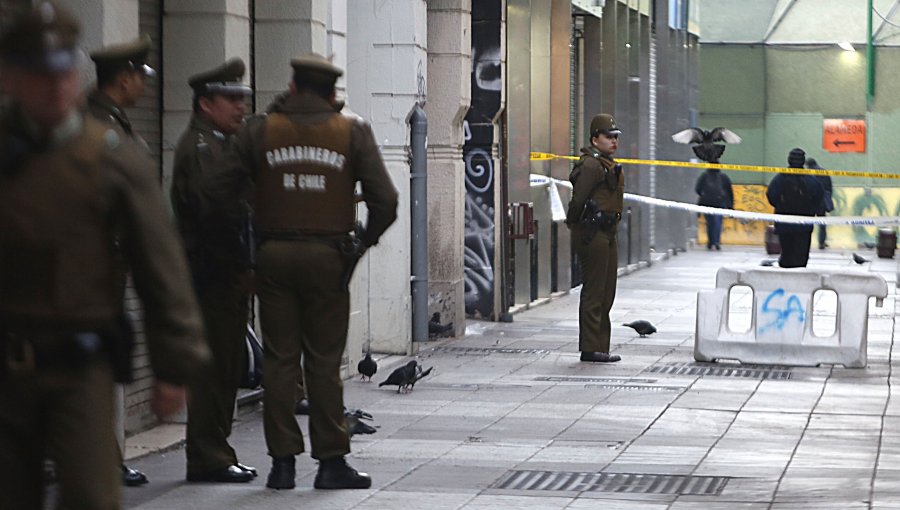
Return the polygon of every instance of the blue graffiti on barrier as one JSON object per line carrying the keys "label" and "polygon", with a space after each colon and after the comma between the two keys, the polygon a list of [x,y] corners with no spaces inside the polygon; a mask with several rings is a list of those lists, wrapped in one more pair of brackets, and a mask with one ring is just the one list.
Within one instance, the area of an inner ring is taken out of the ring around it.
{"label": "blue graffiti on barrier", "polygon": [[762,334],[771,329],[783,330],[790,318],[795,312],[797,321],[801,323],[805,321],[805,311],[799,299],[795,294],[791,294],[788,298],[783,308],[778,308],[776,303],[771,302],[776,298],[783,297],[785,293],[784,289],[778,288],[770,293],[763,303],[761,310],[761,314],[770,314],[774,316],[769,322],[763,325],[758,328],[758,333]]}

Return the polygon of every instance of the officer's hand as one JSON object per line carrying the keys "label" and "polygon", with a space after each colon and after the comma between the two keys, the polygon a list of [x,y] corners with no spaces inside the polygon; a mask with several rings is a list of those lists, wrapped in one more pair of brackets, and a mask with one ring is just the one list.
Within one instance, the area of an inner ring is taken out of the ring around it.
{"label": "officer's hand", "polygon": [[151,403],[151,408],[153,412],[159,419],[163,419],[179,411],[185,404],[185,387],[157,380],[154,385]]}

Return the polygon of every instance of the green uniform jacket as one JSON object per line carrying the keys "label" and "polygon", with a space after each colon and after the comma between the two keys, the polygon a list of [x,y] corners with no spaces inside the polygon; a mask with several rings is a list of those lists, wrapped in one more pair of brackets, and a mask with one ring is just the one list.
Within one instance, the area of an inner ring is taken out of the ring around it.
{"label": "green uniform jacket", "polygon": [[218,277],[224,272],[249,269],[248,239],[240,237],[249,234],[239,225],[224,225],[211,219],[214,209],[201,187],[202,180],[226,169],[226,154],[232,142],[232,137],[226,135],[201,116],[194,114],[187,129],[180,138],[174,154],[173,179],[170,198],[185,245],[195,282],[202,285],[205,279]]}
{"label": "green uniform jacket", "polygon": [[625,180],[623,172],[615,170],[616,165],[615,160],[608,155],[600,153],[595,147],[586,147],[581,149],[582,155],[571,175],[570,179],[573,184],[573,196],[568,208],[566,223],[571,225],[579,222],[587,199],[593,199],[602,211],[622,213],[624,205],[624,190]]}
{"label": "green uniform jacket", "polygon": [[[82,288],[80,296],[71,296],[66,309],[47,302],[44,309],[33,308],[24,316],[0,317],[11,328],[40,319],[41,328],[67,330],[79,324],[88,327],[112,320],[124,299],[124,286],[118,289],[119,296],[108,296],[105,290],[84,284],[84,273],[109,275],[103,279],[120,278],[121,267],[96,268],[86,271],[78,265],[76,255],[106,250],[114,242],[132,275],[137,292],[144,305],[144,323],[152,368],[158,379],[178,384],[184,384],[209,357],[209,352],[202,340],[202,323],[195,298],[189,283],[189,277],[181,243],[167,215],[148,155],[131,140],[125,139],[88,116],[73,118],[71,133],[61,141],[53,142],[37,140],[28,133],[27,123],[15,109],[0,114],[0,147],[9,148],[0,152],[4,157],[0,170],[14,172],[14,168],[29,168],[29,161],[45,155],[62,153],[63,161],[78,161],[77,156],[68,157],[67,152],[77,153],[86,137],[103,137],[103,141],[90,143],[100,148],[99,159],[94,163],[105,183],[103,195],[78,200],[92,200],[83,207],[53,212],[54,203],[43,203],[34,211],[42,211],[40,215],[12,209],[8,214],[16,221],[16,229],[7,229],[3,236],[3,249],[14,252],[36,242],[54,243],[54,248],[70,255],[72,262],[60,263],[56,274],[58,288]],[[115,220],[97,227],[108,234],[108,241],[101,246],[82,246],[84,240],[67,237],[59,225],[77,223],[79,212],[86,215],[84,221],[92,221],[98,214]],[[44,180],[25,180],[11,172],[9,186],[4,188],[5,202],[32,201],[37,205],[43,197],[53,195],[41,192],[41,186],[51,187],[62,185]],[[65,218],[65,222],[45,220],[50,217]],[[77,310],[97,310],[92,316]],[[3,267],[12,274],[16,267]],[[15,194],[24,192],[29,196],[19,197]],[[12,185],[23,181],[30,184]]]}
{"label": "green uniform jacket", "polygon": [[[368,209],[368,219],[362,239],[366,246],[375,245],[386,229],[395,221],[397,214],[398,193],[387,173],[371,127],[361,118],[355,116],[350,139],[352,171],[357,181],[361,183],[363,199]],[[264,151],[265,116],[258,116],[248,120],[243,129],[236,135],[235,150],[239,164],[229,167],[227,171],[217,173],[210,179],[204,181],[204,190],[219,205],[236,203],[233,197],[239,195],[250,187],[260,158]],[[281,96],[268,110],[286,114],[291,121],[301,125],[319,124],[333,115],[341,115],[331,104],[319,97],[308,94]]]}
{"label": "green uniform jacket", "polygon": [[116,129],[119,134],[133,139],[136,143],[149,153],[151,149],[144,139],[134,132],[132,125],[126,114],[125,110],[119,106],[107,95],[98,89],[95,89],[87,95],[87,109],[89,113],[99,120]]}

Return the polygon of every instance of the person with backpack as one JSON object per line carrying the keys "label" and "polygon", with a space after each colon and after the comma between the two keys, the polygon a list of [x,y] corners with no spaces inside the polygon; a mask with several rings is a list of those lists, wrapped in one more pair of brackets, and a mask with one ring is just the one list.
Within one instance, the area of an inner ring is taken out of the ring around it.
{"label": "person with backpack", "polygon": [[[732,185],[730,178],[718,169],[707,169],[698,179],[695,186],[695,191],[699,196],[698,204],[702,206],[731,209],[734,203]],[[720,244],[723,216],[716,214],[705,214],[707,233],[707,250],[721,250]]]}
{"label": "person with backpack", "polygon": [[[824,199],[824,189],[815,176],[797,174],[779,173],[772,180],[767,189],[767,198],[777,214],[812,216],[817,214]],[[785,268],[806,267],[808,260],[813,227],[809,224],[796,224],[775,222],[775,230],[782,249],[778,266]],[[803,168],[806,161],[806,154],[801,148],[794,148],[789,152],[788,163],[789,168]]]}
{"label": "person with backpack", "polygon": [[[833,190],[831,177],[827,175],[816,175],[815,177],[823,188],[823,199],[816,216],[825,216],[830,212],[834,210],[834,205],[832,195]],[[826,241],[827,237],[826,225],[819,224],[817,233],[819,250],[823,250],[828,246]],[[806,160],[806,168],[813,169],[821,170],[822,168],[813,157]]]}

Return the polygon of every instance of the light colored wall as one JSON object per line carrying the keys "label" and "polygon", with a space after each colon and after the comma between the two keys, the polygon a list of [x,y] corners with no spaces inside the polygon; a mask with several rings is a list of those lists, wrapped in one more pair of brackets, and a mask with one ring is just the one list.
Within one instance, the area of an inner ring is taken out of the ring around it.
{"label": "light colored wall", "polygon": [[461,335],[465,328],[465,291],[463,259],[465,210],[465,168],[462,157],[464,138],[462,124],[471,100],[471,36],[469,30],[471,23],[471,0],[432,0],[428,5],[428,69],[427,82],[428,96],[425,109],[428,120],[428,179],[429,313],[441,312],[441,323],[453,322],[455,335]]}
{"label": "light colored wall", "polygon": [[416,102],[426,98],[427,54],[427,8],[424,0],[357,0],[352,4],[353,16],[348,15],[347,36],[348,54],[347,83],[348,107],[370,122],[381,148],[387,169],[400,194],[397,222],[384,235],[379,245],[368,252],[362,263],[369,268],[370,278],[368,282],[372,349],[382,352],[406,353],[410,351],[410,218],[408,149],[409,137],[407,118]]}

